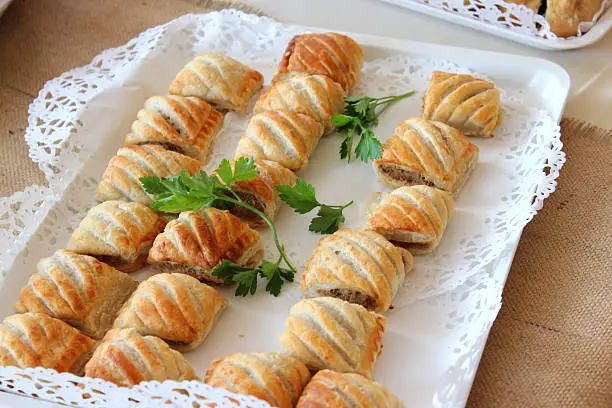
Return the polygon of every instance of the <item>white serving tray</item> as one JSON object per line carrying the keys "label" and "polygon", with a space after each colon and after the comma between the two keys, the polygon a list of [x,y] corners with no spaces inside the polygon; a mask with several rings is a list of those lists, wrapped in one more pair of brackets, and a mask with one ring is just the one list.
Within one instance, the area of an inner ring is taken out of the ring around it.
{"label": "white serving tray", "polygon": [[590,30],[580,37],[574,37],[566,39],[562,38],[551,39],[538,37],[524,33],[512,31],[506,28],[498,26],[473,18],[433,7],[427,4],[421,3],[414,0],[380,0],[389,3],[424,14],[438,18],[483,32],[501,37],[516,42],[540,49],[561,51],[582,48],[595,43],[604,37],[612,26],[612,6],[608,8]]}
{"label": "white serving tray", "polygon": [[[264,55],[260,60],[250,54],[253,46],[240,46],[240,42],[261,36],[276,44],[270,55],[280,58],[283,46],[294,33],[324,29],[283,25],[268,19],[227,11],[199,16],[190,15],[147,32],[128,46],[107,51],[90,65],[46,85],[30,110],[29,140],[44,139],[47,133],[34,136],[36,126],[57,123],[57,118],[79,113],[80,123],[68,137],[80,141],[75,154],[87,153],[85,162],[72,162],[69,168],[60,170],[62,180],[51,179],[49,196],[29,218],[35,222],[24,248],[16,248],[19,239],[11,240],[15,258],[0,257],[0,273],[3,267],[9,271],[0,288],[0,317],[10,314],[19,289],[35,269],[36,261],[64,243],[83,210],[76,208],[79,201],[92,200],[96,182],[121,142],[144,98],[164,91],[169,81],[185,62],[184,43],[169,41],[171,48],[139,54],[138,45],[155,43],[162,36],[208,34],[193,46],[198,53],[212,48],[243,60],[253,59],[252,65],[263,72],[268,83],[274,67]],[[509,232],[502,252],[484,266],[477,263],[479,269],[452,283],[440,280],[437,292],[409,281],[408,290],[397,297],[395,309],[387,313],[389,329],[384,338],[385,349],[376,368],[376,378],[400,396],[409,407],[457,407],[465,404],[490,327],[500,306],[501,293],[521,231],[519,227]],[[393,68],[409,56],[414,75],[423,64],[414,61],[447,61],[484,74],[498,85],[547,114],[524,126],[549,126],[555,136],[537,149],[551,150],[551,156],[524,157],[536,161],[535,168],[540,169],[548,162],[556,161],[553,174],[529,191],[525,203],[524,225],[554,188],[554,180],[561,163],[557,128],[569,89],[569,77],[561,67],[546,60],[352,33],[347,33],[364,46],[366,62],[387,57],[384,63],[365,69],[364,81],[376,77],[375,69],[387,69],[390,80],[408,67]],[[266,351],[278,349],[276,337],[282,330],[288,308],[300,297],[295,286],[286,289],[277,300],[261,291],[254,298],[234,299],[230,288],[221,290],[231,304],[204,345],[186,356],[200,375],[211,360],[237,351]],[[356,163],[347,166],[336,160],[339,136],[330,136],[322,140],[309,167],[299,175],[316,185],[321,200],[340,203],[359,195],[361,202],[347,210],[347,227],[358,228],[363,220],[367,195],[387,189],[377,182],[370,167]],[[461,230],[469,227],[473,212],[493,199],[477,192],[477,184],[496,172],[493,149],[505,140],[500,138],[475,142],[481,147],[481,163],[458,202],[458,211],[447,232],[446,244],[460,236]],[[287,243],[289,253],[297,264],[304,265],[319,237],[305,232],[310,216],[297,216],[284,207],[277,222],[281,239]],[[230,114],[217,141],[213,160],[229,156],[248,119]],[[402,119],[420,114],[420,101],[414,98],[402,102],[389,111],[376,132],[384,140]],[[124,406],[134,391],[141,401],[148,395],[167,395],[172,385],[154,384],[134,390],[105,387],[113,406]],[[90,75],[99,68],[98,83],[81,108],[60,95],[74,82],[83,88],[80,75]],[[60,394],[70,392],[77,404],[80,391],[63,379]],[[431,273],[422,268],[422,257],[409,280],[417,280]],[[383,95],[388,86],[382,81],[367,88]],[[28,375],[58,381],[53,375],[34,370]],[[19,390],[46,395],[24,384]],[[0,389],[8,390],[3,381],[4,369],[0,368]],[[443,258],[450,245],[443,245],[438,252]],[[227,36],[210,35],[218,28]],[[145,270],[134,275],[141,279],[149,273]],[[518,154],[512,148],[498,154]],[[62,152],[63,162],[73,157]],[[534,193],[537,197],[535,208],[531,208]],[[63,143],[64,150],[73,143],[68,140]],[[453,66],[442,62],[440,67]],[[114,64],[115,73],[107,64]]]}

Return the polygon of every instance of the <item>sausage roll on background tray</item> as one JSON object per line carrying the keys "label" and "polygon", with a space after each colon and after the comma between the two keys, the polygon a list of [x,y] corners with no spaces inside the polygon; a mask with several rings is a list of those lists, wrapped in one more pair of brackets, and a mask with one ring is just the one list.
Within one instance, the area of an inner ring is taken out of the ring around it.
{"label": "sausage roll on background tray", "polygon": [[169,93],[175,95],[198,97],[221,109],[244,111],[253,95],[263,87],[263,75],[230,57],[219,53],[205,53],[197,56],[180,71],[169,87]]}
{"label": "sausage roll on background tray", "polygon": [[427,185],[436,187],[456,196],[466,181],[477,161],[479,149],[469,141],[467,137],[457,130],[441,122],[430,121],[419,118],[413,118],[405,121],[397,126],[394,133],[383,145],[383,151],[381,157],[373,162],[374,167],[381,181],[393,187],[416,185]]}
{"label": "sausage roll on background tray", "polygon": [[41,367],[55,370],[59,372],[69,372],[74,374],[81,375],[85,364],[91,355],[96,344],[96,341],[81,333],[76,329],[64,322],[44,314],[34,313],[26,313],[7,316],[0,325],[0,366],[16,366],[22,368],[28,368]]}
{"label": "sausage roll on background tray", "polygon": [[[295,185],[297,178],[294,172],[276,162],[268,160],[258,160],[254,162],[258,175],[255,179],[237,182],[232,185],[232,189],[247,203],[265,214],[269,219],[274,220],[280,207],[280,201],[276,187],[279,185]],[[252,227],[256,228],[268,226],[263,219],[251,211],[241,206],[237,206],[230,209],[230,212],[249,224]],[[230,164],[234,167],[234,161]]]}
{"label": "sausage roll on background tray", "polygon": [[133,386],[145,381],[162,381],[166,380],[185,381],[198,379],[193,370],[182,354],[172,349],[162,340],[153,336],[144,336],[132,329],[113,329],[108,332],[85,367],[85,376],[106,380],[121,386]]}
{"label": "sausage roll on background tray", "polygon": [[303,362],[313,372],[326,368],[342,372],[354,372],[370,377],[375,363],[382,350],[382,337],[384,333],[386,321],[384,316],[369,311],[361,306],[338,299],[329,297],[320,297],[300,301],[291,307],[286,323],[286,331],[281,334],[279,338],[281,344],[286,351]]}
{"label": "sausage roll on background tray", "polygon": [[46,314],[64,321],[80,330],[88,336],[99,339],[110,329],[119,309],[139,284],[129,276],[91,257],[60,249],[48,258],[41,259],[37,266],[38,272],[31,276],[26,286],[21,289],[19,299],[14,308],[17,313],[34,312]]}
{"label": "sausage roll on background tray", "polygon": [[131,328],[143,335],[154,335],[164,340],[172,347],[180,351],[188,351],[194,349],[204,341],[220,315],[227,306],[227,301],[213,288],[188,275],[163,273],[155,275],[140,283],[137,289],[123,307],[114,323],[114,328]]}
{"label": "sausage roll on background tray", "polygon": [[211,149],[213,142],[223,123],[223,115],[203,100],[195,97],[171,96],[154,96],[146,100],[143,108],[137,114],[137,120],[133,122],[131,131],[125,138],[125,145],[155,144],[199,160],[205,163]]}
{"label": "sausage roll on background tray", "polygon": [[333,114],[343,112],[345,104],[344,99],[345,93],[341,86],[326,76],[316,75],[300,74],[275,83],[262,94],[256,102],[254,112],[258,113],[271,110],[287,109],[312,116],[323,125],[327,133],[331,132],[336,128],[329,117]]}
{"label": "sausage roll on background tray", "polygon": [[237,353],[212,361],[203,381],[209,385],[226,389],[231,392],[253,396],[263,400],[275,407],[284,408],[290,408],[294,407],[304,387],[310,378],[310,372],[304,364],[292,356],[276,352],[260,352],[256,353]]}
{"label": "sausage roll on background tray", "polygon": [[493,83],[467,75],[434,71],[425,94],[423,104],[423,119],[438,121],[454,127],[467,136],[486,137],[493,137],[492,131],[502,122],[503,112],[500,99],[500,93]]}
{"label": "sausage roll on background tray", "polygon": [[272,82],[280,81],[299,73],[305,73],[325,75],[341,85],[345,92],[350,92],[359,79],[359,75],[363,62],[363,51],[358,43],[349,37],[338,33],[328,32],[329,33],[306,34],[295,36],[288,45]]}
{"label": "sausage roll on background tray", "polygon": [[263,257],[263,248],[259,233],[251,228],[244,222],[227,211],[207,207],[197,211],[182,212],[177,219],[169,222],[163,233],[158,235],[153,244],[148,257],[148,262],[159,270],[185,273],[203,281],[222,283],[224,280],[213,276],[209,273],[224,260],[229,260],[241,266],[252,267],[258,266]]}
{"label": "sausage roll on background tray", "polygon": [[154,239],[164,228],[166,221],[151,209],[140,203],[117,201],[108,201],[100,204],[91,209],[73,233],[67,245],[67,249],[81,254],[90,255],[124,272],[134,271],[144,264]]}
{"label": "sausage roll on background tray", "polygon": [[414,258],[408,251],[395,246],[382,236],[373,231],[355,231],[342,228],[333,234],[321,238],[301,277],[301,289],[308,298],[323,296],[336,297],[359,305],[382,314],[388,309],[406,275],[414,266]]}
{"label": "sausage roll on background tray", "polygon": [[113,200],[132,201],[147,205],[149,205],[154,201],[154,197],[148,194],[144,189],[139,179],[148,176],[166,177],[178,175],[181,170],[186,170],[190,175],[194,175],[201,167],[201,162],[188,156],[169,150],[157,145],[144,145],[142,146],[126,146],[119,149],[116,155],[109,162],[97,190],[97,201],[101,202]]}
{"label": "sausage roll on background tray", "polygon": [[414,254],[425,254],[433,251],[438,245],[454,210],[454,200],[447,192],[435,188],[422,185],[407,187],[400,187],[383,198],[378,207],[374,209],[367,221],[366,228],[374,230],[388,239],[395,245],[405,248]]}
{"label": "sausage roll on background tray", "polygon": [[236,157],[252,157],[256,160],[272,160],[291,170],[297,171],[306,165],[319,140],[323,133],[323,126],[314,118],[308,115],[299,113],[284,109],[265,111],[255,115],[250,121],[245,134],[239,142],[236,152]]}
{"label": "sausage roll on background tray", "polygon": [[330,370],[321,370],[313,377],[304,390],[297,404],[297,408],[325,408],[329,407],[338,408],[403,408],[404,406],[398,398],[387,390],[384,386],[361,375],[352,373],[341,373]]}

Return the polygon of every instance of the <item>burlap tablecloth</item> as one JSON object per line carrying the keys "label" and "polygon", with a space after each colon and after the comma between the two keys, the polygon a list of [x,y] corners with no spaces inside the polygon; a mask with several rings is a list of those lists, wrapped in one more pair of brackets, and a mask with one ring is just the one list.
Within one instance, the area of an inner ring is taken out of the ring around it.
{"label": "burlap tablecloth", "polygon": [[[558,189],[545,203],[543,210],[525,229],[505,288],[501,312],[493,327],[468,403],[468,407],[612,407],[612,132],[590,126],[577,120],[565,119],[562,124],[567,162],[561,173]],[[0,21],[0,196],[8,195],[33,183],[44,184],[44,177],[28,157],[23,135],[27,120],[27,108],[45,81],[73,67],[86,64],[102,50],[122,44],[145,29],[190,12],[203,12],[226,6],[228,2],[208,1],[126,0],[86,1],[64,0],[45,1],[15,0]]]}

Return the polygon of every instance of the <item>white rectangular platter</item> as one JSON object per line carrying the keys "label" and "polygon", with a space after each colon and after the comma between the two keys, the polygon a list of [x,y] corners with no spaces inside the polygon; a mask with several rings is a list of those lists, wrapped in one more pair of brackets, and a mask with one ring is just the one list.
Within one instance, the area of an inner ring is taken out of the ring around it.
{"label": "white rectangular platter", "polygon": [[[510,29],[495,21],[494,15],[489,13],[497,13],[500,17],[504,14],[492,3],[488,10],[478,11],[489,20],[475,18],[466,8],[465,13],[463,14],[440,8],[414,0],[381,0],[392,4],[453,23],[467,27],[539,49],[562,51],[586,47],[602,39],[612,27],[612,8],[609,4],[603,11],[595,24],[585,33],[579,37],[563,38],[545,38],[532,34],[526,29],[515,28]],[[531,20],[526,9],[518,14],[524,16],[526,20]],[[456,2],[451,6],[461,8],[463,2]],[[542,16],[540,21],[545,21]]]}
{"label": "white rectangular platter", "polygon": [[[481,149],[479,164],[458,200],[456,213],[437,252],[417,258],[416,265],[387,315],[388,322],[383,351],[374,376],[411,407],[459,407],[465,404],[491,324],[501,306],[501,292],[522,230],[555,187],[555,179],[564,160],[557,126],[569,88],[569,77],[562,68],[545,60],[348,33],[364,47],[366,64],[355,93],[381,96],[415,89],[417,94],[389,109],[375,132],[384,141],[400,121],[419,114],[423,92],[432,69],[474,73],[492,79],[502,91],[506,118],[495,139],[473,140]],[[23,194],[0,202],[1,240],[9,249],[0,256],[0,317],[12,313],[12,304],[39,260],[66,244],[72,230],[92,205],[96,187],[107,163],[121,143],[145,98],[164,93],[175,74],[195,54],[206,51],[224,52],[261,71],[268,83],[287,43],[294,34],[322,29],[285,25],[232,10],[204,15],[189,15],[144,33],[126,45],[100,54],[90,65],[72,71],[48,83],[30,109],[30,125],[27,136],[33,156],[48,177],[49,188],[35,187]],[[203,374],[210,360],[241,351],[272,351],[280,348],[276,338],[282,331],[288,310],[301,296],[296,284],[288,286],[277,299],[260,290],[254,297],[234,298],[232,288],[220,289],[231,304],[202,346],[186,355],[198,373]],[[337,158],[341,137],[335,133],[322,139],[307,168],[298,174],[316,187],[319,200],[333,204],[354,200],[356,204],[347,209],[345,227],[359,229],[377,192],[391,191],[377,181],[371,166],[357,161],[348,165]],[[15,376],[15,369],[0,367],[0,389],[45,395],[50,401],[67,394],[76,405],[89,405],[83,390],[43,370],[28,370],[32,381],[21,379],[9,389],[6,382]],[[307,231],[310,216],[299,216],[284,206],[277,221],[278,232],[298,270],[305,265],[320,236]],[[176,384],[150,384],[130,390],[97,383],[99,403],[130,405],[129,398],[144,401],[155,396],[172,396],[177,405],[189,398],[171,393]],[[231,158],[237,142],[245,128],[249,117],[228,113],[207,169],[213,169],[221,158]],[[46,394],[35,390],[34,381],[42,378],[60,386]],[[268,259],[276,256],[268,233],[263,233]],[[152,273],[146,268],[133,276],[141,280]],[[86,391],[92,384],[81,380]]]}

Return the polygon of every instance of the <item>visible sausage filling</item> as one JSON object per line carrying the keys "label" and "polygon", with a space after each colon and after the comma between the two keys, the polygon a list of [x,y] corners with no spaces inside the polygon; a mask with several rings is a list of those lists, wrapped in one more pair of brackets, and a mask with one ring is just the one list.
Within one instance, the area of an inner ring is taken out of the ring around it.
{"label": "visible sausage filling", "polygon": [[372,297],[360,292],[348,289],[334,288],[335,289],[324,290],[320,290],[316,292],[322,296],[328,296],[341,299],[347,301],[351,303],[359,304],[363,306],[367,309],[372,310],[376,308],[376,301]]}
{"label": "visible sausage filling", "polygon": [[399,182],[405,185],[421,185],[434,186],[434,183],[424,177],[423,175],[416,172],[410,171],[390,165],[382,164],[380,167],[381,172],[390,178]]}
{"label": "visible sausage filling", "polygon": [[[240,206],[235,206],[230,209],[230,213],[231,213],[237,217],[248,222],[253,222],[260,221],[260,217],[254,213],[250,210]],[[253,195],[246,192],[237,192],[238,196],[244,201],[251,206],[262,212],[265,212],[265,205],[262,201],[258,199]]]}
{"label": "visible sausage filling", "polygon": [[147,144],[156,145],[160,146],[167,150],[176,152],[181,154],[185,154],[183,150],[179,147],[173,144],[165,142],[152,142],[148,143],[142,143],[141,145]]}

